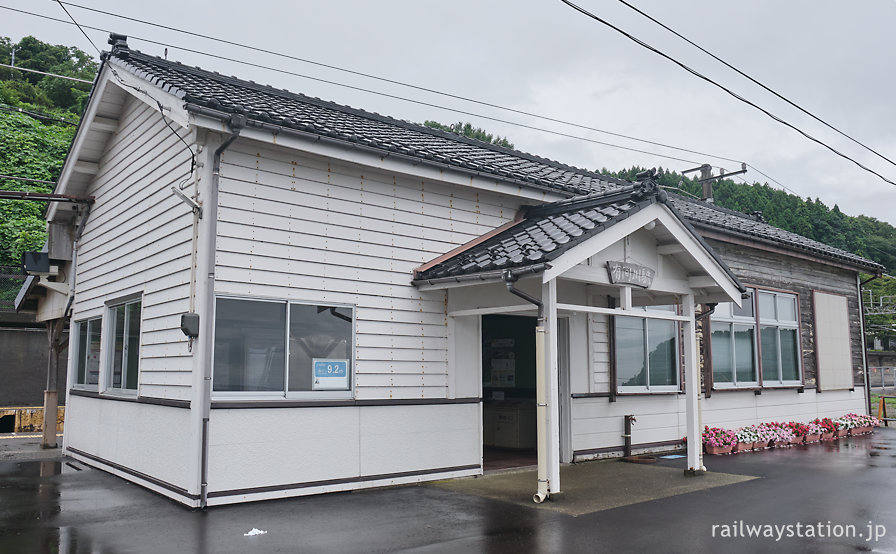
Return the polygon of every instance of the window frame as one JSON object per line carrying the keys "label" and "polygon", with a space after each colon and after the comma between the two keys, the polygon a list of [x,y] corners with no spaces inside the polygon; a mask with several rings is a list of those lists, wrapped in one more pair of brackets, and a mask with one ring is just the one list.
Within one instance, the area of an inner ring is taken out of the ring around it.
{"label": "window frame", "polygon": [[[143,324],[143,302],[142,293],[114,300],[106,303],[105,310],[105,322],[104,337],[101,342],[104,353],[101,353],[103,364],[101,368],[101,380],[104,384],[103,389],[104,394],[128,396],[138,396],[140,388],[141,368],[141,355]],[[130,306],[139,305],[137,341],[136,376],[135,388],[126,388],[127,378],[127,365],[126,354],[131,353],[128,339]],[[115,343],[116,337],[116,310],[120,307],[125,307],[122,349],[122,377],[120,386],[114,386],[113,382],[116,351]]]}
{"label": "window frame", "polygon": [[[613,386],[619,395],[652,394],[665,394],[681,392],[681,326],[679,321],[662,318],[642,317],[619,314],[613,317],[613,345],[615,364]],[[646,385],[619,385],[618,329],[617,325],[620,317],[625,317],[631,319],[637,319],[641,321],[643,351],[646,374]],[[671,360],[675,369],[674,373],[676,381],[675,385],[650,385],[649,343],[649,320],[673,323],[674,353]],[[672,313],[678,316],[679,312],[677,304],[667,306],[650,306],[632,307],[633,311]]]}
{"label": "window frame", "polygon": [[[212,399],[218,401],[257,401],[284,400],[288,401],[315,400],[354,400],[356,387],[357,306],[353,304],[311,300],[298,300],[278,298],[256,297],[237,295],[216,295],[213,318],[212,357],[212,376],[211,391]],[[215,365],[215,347],[217,343],[218,321],[218,300],[235,300],[278,304],[285,306],[285,314],[283,334],[284,344],[283,390],[271,391],[214,391]],[[329,308],[343,308],[351,311],[351,355],[349,363],[349,386],[347,390],[327,390],[289,391],[290,322],[292,305],[317,306],[325,306]]]}
{"label": "window frame", "polygon": [[[103,329],[104,319],[102,314],[74,321],[75,329],[70,334],[70,347],[72,367],[71,389],[98,391],[100,382],[102,382],[102,363],[104,334]],[[90,335],[92,324],[95,324],[99,332],[98,342],[99,348],[97,355],[96,383],[87,383],[88,367],[86,357],[89,353]],[[86,326],[88,348],[82,353],[81,336],[81,329],[82,325]],[[84,361],[85,383],[79,382],[80,376],[80,369],[79,364]]]}
{"label": "window frame", "polygon": [[[757,336],[757,341],[760,353],[760,371],[762,386],[766,388],[783,388],[801,386],[803,382],[802,354],[800,320],[799,295],[771,289],[757,289],[757,321],[759,332]],[[765,369],[762,365],[762,344],[761,333],[764,328],[775,328],[778,378],[774,380],[767,380],[765,376]],[[783,365],[782,352],[781,329],[794,330],[796,338],[796,350],[795,354],[796,362],[797,379],[787,380],[783,379]],[[775,312],[775,318],[764,317],[759,307],[758,298],[760,294],[770,295],[774,298]],[[781,297],[793,299],[794,320],[778,320],[779,301]]]}
{"label": "window frame", "polygon": [[[800,302],[800,295],[795,292],[756,286],[751,286],[746,289],[751,293],[752,315],[748,316],[734,314],[736,307],[732,302],[720,303],[708,321],[711,353],[715,351],[712,339],[713,327],[719,324],[728,325],[732,366],[732,382],[717,382],[712,356],[709,356],[710,372],[712,376],[712,390],[795,388],[804,386],[804,369],[802,361],[802,354]],[[749,326],[753,331],[752,346],[756,380],[750,381],[738,382],[736,362],[737,354],[734,345],[734,325]],[[783,380],[782,375],[783,371],[781,341],[781,329],[794,330],[796,338],[796,367],[798,378],[794,380]],[[762,338],[762,329],[771,327],[776,329],[776,343],[778,380],[765,379],[763,363]],[[779,298],[790,298],[793,302],[795,320],[778,320]],[[771,295],[775,308],[774,318],[763,314],[760,304],[760,295]],[[720,309],[727,309],[727,313],[720,313]]]}

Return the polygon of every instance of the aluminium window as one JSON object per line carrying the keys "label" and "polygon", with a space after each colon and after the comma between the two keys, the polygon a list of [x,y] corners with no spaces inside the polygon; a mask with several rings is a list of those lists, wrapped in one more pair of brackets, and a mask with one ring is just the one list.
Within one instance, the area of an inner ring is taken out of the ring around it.
{"label": "aluminium window", "polygon": [[800,380],[800,354],[796,299],[794,295],[775,292],[759,291],[758,296],[760,332],[760,344],[763,385],[777,385],[798,384]]}
{"label": "aluminium window", "polygon": [[[627,316],[615,316],[615,337],[616,387],[621,392],[677,392],[679,388],[679,364],[678,325],[675,321]],[[674,306],[665,307],[654,306],[646,309],[650,311],[676,311]]]}
{"label": "aluminium window", "polygon": [[354,311],[350,306],[232,298],[218,298],[216,302],[213,389],[218,396],[226,396],[230,393],[253,393],[260,397],[284,397],[324,396],[340,398],[350,397],[353,383]]}
{"label": "aluminium window", "polygon": [[101,342],[101,334],[102,318],[98,317],[80,321],[75,323],[77,340],[74,350],[75,376],[75,385],[87,388],[96,388],[99,382],[99,374]]}
{"label": "aluminium window", "polygon": [[739,308],[734,303],[720,303],[711,317],[711,358],[714,387],[719,388],[746,387],[771,386],[797,385],[801,383],[801,372],[797,296],[789,293],[751,289]]}
{"label": "aluminium window", "polygon": [[109,343],[110,361],[107,382],[107,390],[127,391],[136,392],[138,384],[140,349],[141,301],[137,300],[109,306]]}

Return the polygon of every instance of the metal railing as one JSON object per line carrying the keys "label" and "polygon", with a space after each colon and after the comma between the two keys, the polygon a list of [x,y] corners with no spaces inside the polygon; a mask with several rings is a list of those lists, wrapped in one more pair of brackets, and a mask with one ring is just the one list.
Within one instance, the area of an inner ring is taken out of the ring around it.
{"label": "metal railing", "polygon": [[896,367],[868,367],[868,383],[871,388],[891,389],[896,391]]}
{"label": "metal railing", "polygon": [[0,311],[10,311],[14,310],[14,303],[17,295],[27,277],[20,266],[0,266]]}

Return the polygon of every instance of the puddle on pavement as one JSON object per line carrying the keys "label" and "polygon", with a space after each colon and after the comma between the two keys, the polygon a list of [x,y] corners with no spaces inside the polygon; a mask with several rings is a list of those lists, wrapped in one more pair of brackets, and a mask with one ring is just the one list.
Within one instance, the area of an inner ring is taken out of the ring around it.
{"label": "puddle on pavement", "polygon": [[0,476],[5,477],[49,477],[59,475],[62,471],[62,462],[58,461],[31,461],[27,462],[8,462],[0,463]]}

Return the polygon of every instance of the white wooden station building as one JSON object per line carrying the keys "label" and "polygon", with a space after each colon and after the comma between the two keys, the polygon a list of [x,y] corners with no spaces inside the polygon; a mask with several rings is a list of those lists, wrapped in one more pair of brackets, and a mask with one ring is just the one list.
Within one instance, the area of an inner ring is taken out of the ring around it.
{"label": "white wooden station building", "polygon": [[[537,449],[542,478],[531,486],[546,496],[561,490],[560,464],[621,453],[624,415],[637,416],[632,439],[636,453],[673,448],[687,435],[689,468],[704,469],[699,437],[702,425],[737,426],[775,419],[805,420],[867,410],[857,275],[882,271],[876,263],[770,226],[757,217],[661,191],[648,173],[632,183],[433,129],[182,65],[129,49],[125,37],[113,35],[56,192],[96,198],[90,211],[62,203],[49,208],[48,221],[80,229],[64,272],[32,282],[23,296],[38,297],[40,319],[71,317],[64,453],[188,505],[205,506],[481,474],[492,447]],[[536,326],[544,340],[536,355]]]}

